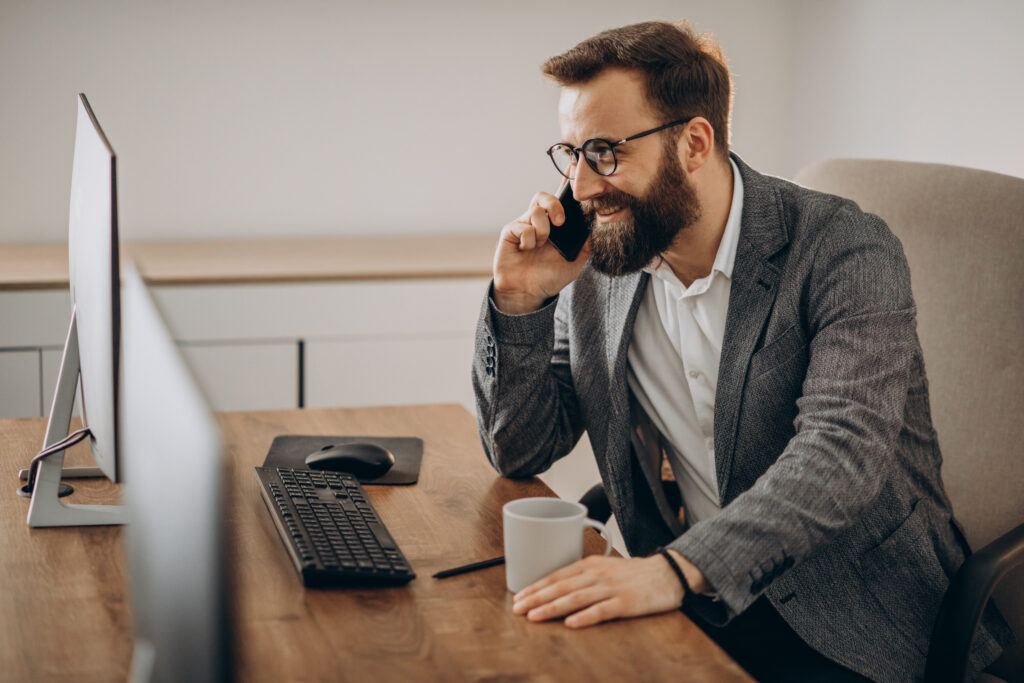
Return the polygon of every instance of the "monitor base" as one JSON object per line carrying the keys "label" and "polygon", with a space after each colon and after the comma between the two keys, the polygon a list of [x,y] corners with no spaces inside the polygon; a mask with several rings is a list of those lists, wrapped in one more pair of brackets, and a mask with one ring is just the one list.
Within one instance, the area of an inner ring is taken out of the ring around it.
{"label": "monitor base", "polygon": [[[75,490],[69,484],[61,483],[58,489],[58,497],[66,497],[72,494]],[[32,491],[27,484],[17,489],[17,494],[22,497],[31,498],[32,496]]]}
{"label": "monitor base", "polygon": [[[70,487],[60,481],[64,476],[107,476],[98,468],[69,468],[65,470],[63,466],[65,450],[61,449],[40,458],[36,464],[36,473],[30,499],[27,523],[30,527],[54,527],[73,526],[118,525],[126,523],[128,516],[123,505],[93,505],[65,504],[59,500]],[[42,449],[57,448],[59,443],[67,436],[80,370],[80,363],[77,336],[77,314],[73,308],[55,393]],[[110,477],[116,481],[116,476],[111,473]]]}

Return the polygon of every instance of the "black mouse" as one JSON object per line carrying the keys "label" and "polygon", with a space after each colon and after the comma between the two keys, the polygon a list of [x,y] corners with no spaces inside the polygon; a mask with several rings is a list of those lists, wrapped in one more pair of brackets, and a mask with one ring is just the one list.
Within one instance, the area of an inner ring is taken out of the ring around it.
{"label": "black mouse", "polygon": [[310,468],[316,470],[325,470],[350,473],[359,478],[373,479],[382,476],[395,464],[395,458],[390,451],[376,444],[356,442],[340,444],[328,444],[305,458],[305,464]]}

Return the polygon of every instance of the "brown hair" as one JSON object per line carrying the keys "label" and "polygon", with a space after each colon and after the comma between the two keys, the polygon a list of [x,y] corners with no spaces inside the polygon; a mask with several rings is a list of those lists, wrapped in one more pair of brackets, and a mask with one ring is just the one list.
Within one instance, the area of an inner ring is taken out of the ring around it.
{"label": "brown hair", "polygon": [[731,77],[721,50],[713,36],[709,34],[696,35],[688,23],[646,22],[604,31],[580,43],[563,54],[548,59],[542,66],[542,72],[563,87],[585,83],[610,66],[638,70],[645,76],[648,99],[655,111],[667,117],[665,122],[690,116],[704,116],[714,129],[715,144],[723,155],[727,157],[732,99]]}

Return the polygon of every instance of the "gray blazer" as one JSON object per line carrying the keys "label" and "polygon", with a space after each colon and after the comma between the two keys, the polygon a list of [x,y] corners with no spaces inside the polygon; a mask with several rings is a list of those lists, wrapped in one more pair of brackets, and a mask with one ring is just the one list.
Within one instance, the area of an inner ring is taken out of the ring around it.
{"label": "gray blazer", "polygon": [[[607,277],[586,266],[578,279],[539,311],[521,316],[504,315],[486,297],[477,330],[473,375],[481,439],[490,462],[504,476],[521,477],[543,472],[587,431],[610,503],[631,555],[645,555],[666,544],[699,566],[722,600],[699,599],[694,609],[712,624],[723,625],[764,593],[790,626],[817,651],[851,669],[878,681],[905,681],[922,677],[929,638],[942,596],[968,550],[940,477],[941,454],[930,416],[928,390],[907,266],[900,242],[879,217],[864,213],[852,202],[757,173],[734,155],[744,183],[744,205],[717,385],[714,430],[717,478],[723,508],[720,514],[684,529],[667,512],[649,458],[634,450],[626,366],[635,317],[650,276]],[[1000,615],[990,606],[974,643],[970,663],[973,675],[993,661],[1013,636]]]}

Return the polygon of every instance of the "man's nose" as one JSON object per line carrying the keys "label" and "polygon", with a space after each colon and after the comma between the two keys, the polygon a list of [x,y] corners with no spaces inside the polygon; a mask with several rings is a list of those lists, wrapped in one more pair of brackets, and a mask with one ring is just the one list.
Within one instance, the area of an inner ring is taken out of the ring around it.
{"label": "man's nose", "polygon": [[576,165],[573,183],[573,196],[578,201],[582,201],[591,199],[603,193],[606,189],[607,183],[604,178],[593,170],[582,158]]}

